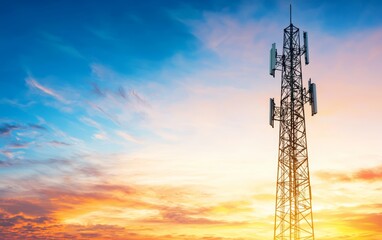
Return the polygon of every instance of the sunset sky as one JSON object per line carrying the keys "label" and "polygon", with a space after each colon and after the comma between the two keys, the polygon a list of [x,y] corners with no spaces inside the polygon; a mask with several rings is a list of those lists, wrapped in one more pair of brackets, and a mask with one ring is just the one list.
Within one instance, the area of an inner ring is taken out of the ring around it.
{"label": "sunset sky", "polygon": [[[117,239],[140,240],[261,240],[273,238],[278,138],[278,122],[273,129],[268,123],[268,105],[270,96],[280,101],[280,73],[274,78],[268,74],[269,50],[274,41],[281,53],[284,28],[289,25],[289,1],[176,0],[42,1],[5,0],[0,3],[0,181],[0,239]],[[302,67],[305,87],[309,78],[318,85],[318,114],[312,117],[309,106],[305,106],[314,221],[316,240],[382,240],[382,1],[310,1],[293,1],[293,23],[303,31],[309,31],[310,64]]]}

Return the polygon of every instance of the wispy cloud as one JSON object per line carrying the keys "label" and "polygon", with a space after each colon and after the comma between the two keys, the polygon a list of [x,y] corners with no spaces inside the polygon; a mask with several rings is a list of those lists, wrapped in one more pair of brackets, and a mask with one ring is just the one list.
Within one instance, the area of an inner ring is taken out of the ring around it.
{"label": "wispy cloud", "polygon": [[46,127],[42,126],[44,125],[38,124],[28,124],[29,127],[34,129],[41,130],[47,130]]}
{"label": "wispy cloud", "polygon": [[101,125],[102,124],[100,124],[94,120],[88,117],[81,117],[80,120],[87,125],[94,128],[98,130],[98,132],[93,134],[93,139],[102,140],[106,140],[108,139],[108,135],[107,133]]}
{"label": "wispy cloud", "polygon": [[52,33],[42,32],[42,36],[45,42],[46,42],[61,52],[76,58],[84,59],[84,57],[77,48],[67,43],[60,37],[56,35],[50,34]]}
{"label": "wispy cloud", "polygon": [[33,130],[44,131],[48,130],[42,125],[38,124],[31,124],[13,123],[2,123],[4,124],[0,125],[0,136],[4,136],[9,135],[14,131],[19,130]]}
{"label": "wispy cloud", "polygon": [[8,104],[15,107],[22,108],[26,108],[31,106],[35,104],[37,102],[33,101],[30,101],[25,103],[21,103],[21,102],[15,99],[2,99],[1,101],[0,99],[0,104]]}
{"label": "wispy cloud", "polygon": [[[14,157],[14,153],[12,151],[8,150],[0,150],[0,154],[1,153],[9,159],[12,159]],[[6,164],[5,162],[4,164]]]}
{"label": "wispy cloud", "polygon": [[[130,82],[129,78],[101,64],[92,64],[91,66],[93,75],[95,75],[95,81],[91,83],[91,87],[90,91],[92,94],[89,99],[84,100],[92,110],[94,110],[113,122],[119,127],[122,127],[135,120],[137,125],[145,117],[150,108],[150,104],[145,95],[136,89]],[[105,130],[97,126],[101,133],[106,133]],[[97,138],[106,136],[102,134],[97,136]],[[144,87],[147,85],[143,84],[141,85]],[[89,125],[89,120],[87,124]]]}
{"label": "wispy cloud", "polygon": [[105,140],[109,139],[107,133],[103,132],[99,132],[94,134],[93,133],[93,138],[96,139],[101,140]]}
{"label": "wispy cloud", "polygon": [[0,136],[5,136],[11,134],[12,132],[13,131],[20,128],[20,126],[15,124],[11,124],[5,123],[0,126]]}
{"label": "wispy cloud", "polygon": [[12,160],[22,159],[29,150],[32,149],[32,146],[40,146],[40,143],[46,141],[45,138],[48,138],[49,132],[47,128],[44,125],[32,123],[28,123],[14,122],[10,121],[10,122],[2,124],[0,128],[0,135],[3,139],[5,141],[3,146],[0,149],[2,154],[6,157],[8,161],[8,165],[12,165],[16,163]]}
{"label": "wispy cloud", "polygon": [[142,144],[143,142],[140,140],[139,140],[133,136],[125,132],[121,131],[116,131],[116,134],[121,137],[125,140],[138,144]]}
{"label": "wispy cloud", "polygon": [[367,181],[371,182],[376,181],[382,181],[382,165],[380,165],[375,167],[371,168],[360,169],[356,171],[349,173],[344,172],[328,171],[323,171],[317,172],[317,176],[323,180],[330,181],[352,182],[353,181]]}
{"label": "wispy cloud", "polygon": [[29,143],[19,143],[15,142],[17,143],[12,143],[8,145],[7,144],[7,148],[16,149],[22,149],[26,148],[31,144]]}
{"label": "wispy cloud", "polygon": [[37,80],[31,77],[29,77],[26,79],[26,83],[31,87],[40,91],[45,94],[50,96],[61,102],[66,104],[70,102],[54,90],[45,86],[44,86],[37,81]]}
{"label": "wispy cloud", "polygon": [[49,145],[57,147],[68,146],[72,145],[71,144],[61,141],[54,140],[47,143],[49,144]]}
{"label": "wispy cloud", "polygon": [[[147,100],[144,99],[137,91],[133,90],[132,89],[129,93],[129,95],[135,98],[137,102],[145,106],[150,106],[150,105]],[[126,98],[126,94],[120,95],[125,98]]]}
{"label": "wispy cloud", "polygon": [[43,202],[42,204],[41,200],[27,200],[7,199],[1,199],[0,202],[0,208],[11,214],[20,214],[20,213],[24,214],[28,216],[32,216],[36,217],[41,216],[47,216],[52,211],[51,207],[53,206],[47,202]]}
{"label": "wispy cloud", "polygon": [[[110,112],[110,110],[105,110],[103,107],[96,103],[90,102],[87,103],[91,106],[91,108],[97,111],[110,120],[118,126],[122,125],[121,124],[119,119],[118,118],[117,114],[113,113],[115,112]],[[106,104],[101,104],[104,105]],[[107,104],[106,107],[108,106]]]}
{"label": "wispy cloud", "polygon": [[[98,84],[95,82],[92,83],[92,91],[96,96],[106,100],[110,102],[111,103],[116,104],[120,106],[122,106],[126,103],[131,104],[135,104],[145,106],[149,106],[149,104],[147,100],[145,100],[143,96],[134,89],[130,87],[127,91],[123,85],[118,85],[121,80],[121,79],[120,80],[115,82],[116,86],[115,89],[105,88],[107,87],[102,87]],[[117,73],[113,72],[112,73],[117,75]],[[124,77],[119,77],[119,78],[123,78]],[[110,71],[112,70],[107,70]]]}
{"label": "wispy cloud", "polygon": [[94,63],[90,65],[92,72],[97,78],[98,79],[102,81],[108,80],[113,82],[121,78],[113,71],[111,70],[107,67],[101,64]]}
{"label": "wispy cloud", "polygon": [[80,120],[87,125],[95,128],[99,130],[103,129],[102,128],[100,124],[94,120],[88,117],[81,117]]}
{"label": "wispy cloud", "polygon": [[105,93],[104,91],[100,89],[99,85],[95,83],[92,83],[93,90],[92,91],[93,93],[100,97],[105,97]]}

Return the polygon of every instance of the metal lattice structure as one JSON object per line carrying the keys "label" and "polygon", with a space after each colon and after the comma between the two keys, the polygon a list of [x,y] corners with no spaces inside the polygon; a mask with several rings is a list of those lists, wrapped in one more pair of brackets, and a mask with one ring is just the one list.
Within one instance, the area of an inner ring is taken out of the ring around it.
{"label": "metal lattice structure", "polygon": [[284,29],[283,50],[282,55],[277,55],[277,51],[274,43],[271,50],[271,65],[270,74],[274,76],[275,70],[281,70],[281,92],[280,107],[276,107],[272,98],[270,102],[271,106],[270,123],[273,128],[273,120],[280,121],[279,135],[278,164],[274,234],[274,240],[314,240],[314,235],[313,218],[311,200],[312,201],[309,171],[305,119],[304,104],[308,102],[312,105],[312,116],[317,112],[315,84],[312,84],[309,80],[309,90],[303,89],[301,57],[305,53],[305,63],[309,64],[307,33],[304,32],[304,46],[300,47],[300,30],[290,22],[290,25]]}

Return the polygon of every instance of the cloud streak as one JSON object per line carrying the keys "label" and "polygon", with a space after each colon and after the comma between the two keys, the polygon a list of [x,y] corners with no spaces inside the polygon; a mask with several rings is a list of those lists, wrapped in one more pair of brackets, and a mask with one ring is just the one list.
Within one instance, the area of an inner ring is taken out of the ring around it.
{"label": "cloud streak", "polygon": [[125,140],[129,142],[135,143],[137,144],[141,144],[144,143],[140,140],[139,140],[133,136],[125,132],[121,131],[117,131],[116,134]]}
{"label": "cloud streak", "polygon": [[26,82],[28,85],[29,86],[40,91],[45,94],[50,96],[61,102],[66,104],[69,103],[65,98],[56,92],[56,91],[41,84],[35,79],[31,77],[26,78]]}
{"label": "cloud streak", "polygon": [[382,181],[382,165],[381,165],[371,168],[360,169],[350,173],[339,172],[327,171],[321,171],[316,174],[320,179],[327,181],[336,181],[347,182],[360,181],[375,182]]}

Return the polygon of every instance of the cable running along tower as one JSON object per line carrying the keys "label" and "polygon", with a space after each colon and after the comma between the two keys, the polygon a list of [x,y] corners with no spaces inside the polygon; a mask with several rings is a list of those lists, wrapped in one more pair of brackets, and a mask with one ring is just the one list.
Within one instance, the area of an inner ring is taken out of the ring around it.
{"label": "cable running along tower", "polygon": [[275,76],[275,70],[281,70],[281,93],[280,106],[276,107],[273,97],[270,100],[270,124],[273,128],[275,120],[280,122],[279,135],[278,162],[274,232],[274,240],[314,240],[314,234],[313,219],[311,201],[311,191],[309,171],[304,106],[305,103],[310,103],[312,110],[312,115],[317,114],[316,85],[309,80],[308,89],[303,87],[302,76],[301,56],[304,55],[305,59],[305,65],[309,64],[308,40],[308,36],[307,32],[303,32],[303,39],[304,45],[300,48],[300,33],[298,28],[292,24],[291,6],[290,9],[290,25],[284,29],[283,50],[282,55],[277,55],[276,45],[274,42],[270,51],[270,75]]}

